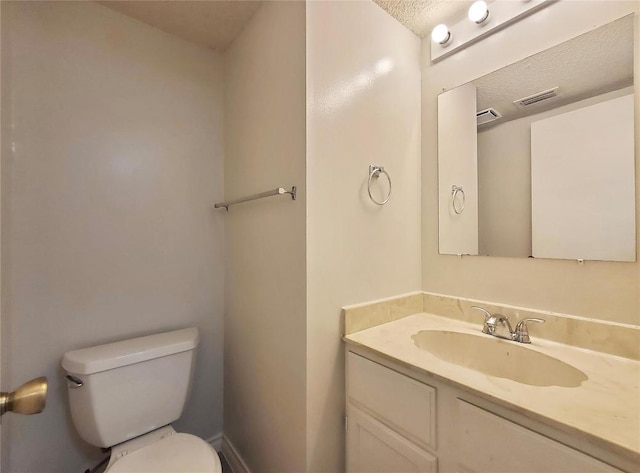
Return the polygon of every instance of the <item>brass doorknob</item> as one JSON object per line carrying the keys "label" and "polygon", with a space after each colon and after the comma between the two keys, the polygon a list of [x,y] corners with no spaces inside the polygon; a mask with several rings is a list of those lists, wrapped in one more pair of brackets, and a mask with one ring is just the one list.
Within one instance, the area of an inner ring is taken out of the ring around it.
{"label": "brass doorknob", "polygon": [[47,377],[39,377],[29,381],[18,388],[13,392],[9,393],[3,392],[0,393],[0,416],[9,411],[19,414],[26,414],[28,415],[40,413],[44,410],[46,404],[47,384]]}

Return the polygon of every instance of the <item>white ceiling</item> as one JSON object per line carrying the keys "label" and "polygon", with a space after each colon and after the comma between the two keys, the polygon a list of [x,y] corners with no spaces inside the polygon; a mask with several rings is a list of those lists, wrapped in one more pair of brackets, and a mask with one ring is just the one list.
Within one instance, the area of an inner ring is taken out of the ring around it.
{"label": "white ceiling", "polygon": [[205,46],[220,52],[224,51],[237,35],[241,32],[245,25],[262,3],[258,1],[238,0],[206,0],[202,1],[184,0],[151,1],[147,0],[140,1],[134,0],[108,0],[98,2],[100,4],[155,27],[163,31],[191,42]]}

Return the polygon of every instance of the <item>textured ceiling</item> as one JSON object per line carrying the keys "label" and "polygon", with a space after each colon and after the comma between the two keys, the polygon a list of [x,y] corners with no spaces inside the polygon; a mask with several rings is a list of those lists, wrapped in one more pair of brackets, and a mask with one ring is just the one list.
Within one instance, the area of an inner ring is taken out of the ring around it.
{"label": "textured ceiling", "polygon": [[467,0],[374,0],[378,5],[416,34],[421,37],[428,36],[435,25],[439,23],[446,22],[453,24],[465,18],[469,7],[474,2]]}
{"label": "textured ceiling", "polygon": [[[633,33],[634,21],[631,15],[584,34],[566,42],[494,72],[474,81],[477,88],[478,111],[491,107],[495,108],[504,118],[493,122],[495,125],[527,115],[540,112],[586,98],[633,85]],[[553,98],[525,108],[514,105],[512,101],[552,88],[558,86],[558,97]],[[485,125],[483,129],[488,129],[491,125]]]}
{"label": "textured ceiling", "polygon": [[262,2],[256,1],[239,0],[225,1],[203,1],[181,0],[156,1],[150,0],[137,1],[130,0],[121,1],[99,1],[100,4],[155,27],[165,32],[182,38],[188,41],[208,47],[216,51],[222,52],[242,30],[247,22],[259,7]]}

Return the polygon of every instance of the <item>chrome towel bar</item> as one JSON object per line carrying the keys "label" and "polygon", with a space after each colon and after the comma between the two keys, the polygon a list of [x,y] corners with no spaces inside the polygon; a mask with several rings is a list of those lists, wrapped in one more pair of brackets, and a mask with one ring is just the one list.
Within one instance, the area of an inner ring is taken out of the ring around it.
{"label": "chrome towel bar", "polygon": [[272,196],[279,195],[290,194],[292,199],[292,200],[296,200],[296,194],[297,190],[296,186],[293,186],[290,191],[280,187],[267,191],[249,196],[228,201],[224,202],[215,203],[214,208],[224,208],[228,211],[230,206],[237,204]]}

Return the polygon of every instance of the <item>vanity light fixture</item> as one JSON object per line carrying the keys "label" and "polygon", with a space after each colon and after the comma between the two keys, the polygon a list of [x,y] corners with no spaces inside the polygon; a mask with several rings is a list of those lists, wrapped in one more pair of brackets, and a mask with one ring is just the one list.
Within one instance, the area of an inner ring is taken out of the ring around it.
{"label": "vanity light fixture", "polygon": [[472,4],[468,11],[468,18],[472,21],[479,25],[482,25],[486,23],[489,17],[489,10],[486,2],[482,0],[478,0]]}
{"label": "vanity light fixture", "polygon": [[486,1],[479,0],[474,2],[468,10],[468,17],[452,25],[447,26],[443,24],[436,26],[431,32],[431,62],[437,61],[451,55],[536,12],[555,2],[557,0],[522,0],[496,1],[492,3],[490,12]]}
{"label": "vanity light fixture", "polygon": [[431,36],[432,41],[444,46],[450,42],[452,36],[450,31],[448,27],[444,24],[439,24],[434,27],[432,31]]}

